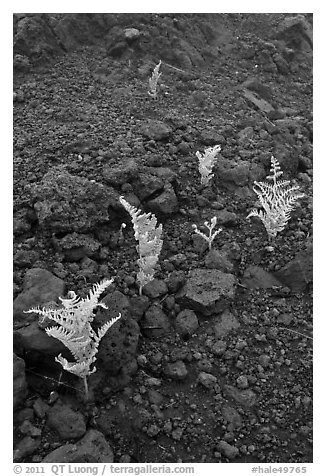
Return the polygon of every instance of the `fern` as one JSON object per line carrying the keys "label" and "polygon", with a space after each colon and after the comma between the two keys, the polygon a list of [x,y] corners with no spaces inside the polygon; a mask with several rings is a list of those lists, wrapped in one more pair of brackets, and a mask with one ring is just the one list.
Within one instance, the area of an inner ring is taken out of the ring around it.
{"label": "fern", "polygon": [[204,240],[208,242],[208,246],[210,251],[211,249],[212,243],[215,238],[222,230],[222,228],[220,228],[213,233],[213,229],[214,229],[217,223],[217,218],[215,215],[211,220],[211,221],[210,225],[208,221],[203,222],[205,226],[208,230],[209,234],[207,235],[202,232],[198,229],[197,225],[195,224],[192,225],[194,232],[201,236]]}
{"label": "fern", "polygon": [[157,99],[157,91],[158,81],[162,73],[160,72],[159,71],[162,61],[161,63],[161,59],[158,64],[155,67],[153,71],[152,75],[149,79],[149,88],[148,93],[153,99]]}
{"label": "fern", "polygon": [[201,177],[201,185],[208,186],[209,182],[214,175],[212,172],[214,165],[217,160],[217,155],[221,150],[220,144],[215,146],[205,149],[204,155],[197,151],[196,154],[199,162],[198,166]]}
{"label": "fern", "polygon": [[283,173],[277,160],[272,155],[271,160],[270,176],[265,177],[273,183],[255,181],[253,189],[257,196],[263,210],[254,209],[248,214],[247,218],[254,216],[258,217],[263,223],[267,232],[269,239],[273,238],[284,229],[291,217],[291,212],[297,204],[297,201],[305,195],[299,192],[299,186],[294,185],[290,186],[290,180],[278,180]]}
{"label": "fern", "polygon": [[86,397],[88,396],[88,391],[87,376],[96,371],[96,367],[90,368],[96,359],[96,355],[98,351],[99,342],[108,330],[121,316],[120,314],[103,325],[96,333],[91,326],[94,316],[94,311],[98,306],[107,309],[107,305],[97,302],[100,296],[114,280],[103,280],[102,282],[95,284],[89,294],[85,299],[81,299],[72,291],[68,293],[68,298],[59,298],[63,306],[57,309],[33,308],[24,312],[29,313],[35,313],[41,316],[41,322],[45,319],[50,319],[59,325],[45,328],[46,333],[50,336],[59,340],[67,347],[73,356],[76,362],[68,362],[61,354],[54,359],[61,364],[64,369],[82,378],[84,382]]}
{"label": "fern", "polygon": [[162,223],[158,227],[156,217],[151,213],[143,213],[138,209],[130,204],[121,195],[119,201],[130,215],[132,219],[135,239],[138,241],[137,250],[140,256],[137,262],[139,266],[139,271],[137,274],[137,280],[139,284],[139,292],[141,296],[143,286],[153,280],[155,272],[155,267],[158,261],[159,254],[160,254],[163,242],[161,238],[162,232]]}

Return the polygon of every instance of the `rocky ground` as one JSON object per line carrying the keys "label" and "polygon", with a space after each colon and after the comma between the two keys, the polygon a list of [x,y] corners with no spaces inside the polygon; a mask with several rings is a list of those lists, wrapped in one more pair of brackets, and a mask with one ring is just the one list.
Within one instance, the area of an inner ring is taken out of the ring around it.
{"label": "rocky ground", "polygon": [[[86,15],[19,15],[14,20],[14,460],[25,462],[295,462],[312,463],[312,17],[292,14]],[[24,314],[23,310],[57,301],[71,289],[85,298],[93,284],[106,277],[115,279],[104,299],[109,309],[97,312],[95,326],[120,313],[122,317],[101,341],[96,373],[89,378],[91,398],[86,403],[80,379],[64,372],[53,358],[65,350],[58,340],[48,337],[34,314]],[[285,178],[297,183],[305,194],[286,228],[270,243],[261,221],[245,217],[257,204],[252,181],[266,179],[272,154],[279,160]],[[118,201],[121,194],[131,203],[155,214],[163,225],[164,241],[156,277],[139,297],[136,281],[137,255],[130,219]],[[222,149],[209,187],[201,186],[196,152],[219,143]],[[215,216],[221,230],[209,251],[206,243],[192,228]],[[158,60],[162,60],[160,86],[157,101],[147,94],[149,76]],[[128,224],[121,237],[122,221]]]}

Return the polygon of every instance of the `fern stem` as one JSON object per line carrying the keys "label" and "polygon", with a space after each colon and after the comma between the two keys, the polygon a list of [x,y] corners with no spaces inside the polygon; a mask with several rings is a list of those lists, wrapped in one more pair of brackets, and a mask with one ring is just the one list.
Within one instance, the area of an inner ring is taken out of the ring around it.
{"label": "fern stem", "polygon": [[88,400],[89,394],[88,384],[87,380],[87,376],[84,376],[83,379],[85,392],[85,396],[86,400]]}

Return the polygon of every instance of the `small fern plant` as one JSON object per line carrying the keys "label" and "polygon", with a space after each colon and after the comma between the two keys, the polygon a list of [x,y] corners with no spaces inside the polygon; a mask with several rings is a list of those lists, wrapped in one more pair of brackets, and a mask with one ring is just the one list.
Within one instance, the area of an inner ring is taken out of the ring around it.
{"label": "small fern plant", "polygon": [[106,304],[97,302],[100,296],[108,286],[112,285],[113,279],[109,280],[106,279],[101,282],[94,285],[87,298],[81,300],[74,291],[69,291],[67,299],[59,298],[63,306],[55,309],[49,308],[33,308],[24,312],[29,313],[35,313],[40,315],[40,322],[50,319],[57,323],[57,326],[50,327],[46,327],[45,330],[48,335],[59,340],[69,349],[76,362],[69,362],[60,354],[54,359],[62,365],[63,369],[78,376],[83,379],[86,399],[88,399],[88,386],[87,377],[96,371],[96,367],[90,368],[96,359],[99,343],[109,329],[121,316],[121,314],[105,323],[96,333],[91,326],[94,316],[94,311],[98,306],[107,309]]}
{"label": "small fern plant", "polygon": [[198,165],[199,172],[201,176],[201,184],[207,187],[211,179],[214,175],[212,172],[214,166],[217,160],[217,155],[221,150],[220,145],[216,145],[205,149],[204,154],[201,154],[198,150],[196,153],[199,162]]}
{"label": "small fern plant", "polygon": [[278,180],[283,173],[278,161],[272,156],[271,161],[270,175],[266,177],[272,183],[254,181],[254,185],[253,189],[257,196],[263,210],[259,210],[255,209],[250,212],[246,218],[254,216],[258,217],[263,223],[267,232],[269,240],[275,238],[277,234],[283,230],[291,217],[291,213],[297,204],[297,200],[304,197],[304,194],[299,192],[299,186],[295,185],[290,186],[290,180]]}
{"label": "small fern plant", "polygon": [[132,218],[135,239],[139,242],[136,248],[139,254],[139,258],[137,262],[139,266],[139,271],[137,274],[137,280],[139,284],[139,294],[142,295],[142,290],[145,285],[154,279],[155,269],[158,259],[160,253],[162,248],[163,242],[161,238],[162,234],[162,223],[157,227],[157,220],[154,214],[150,213],[143,213],[138,209],[130,204],[122,196],[118,199],[122,205]]}
{"label": "small fern plant", "polygon": [[155,67],[153,71],[152,75],[149,79],[149,88],[148,93],[153,99],[157,99],[158,90],[157,89],[158,85],[158,81],[162,73],[160,72],[159,71],[162,61],[161,63],[161,59],[158,64]]}
{"label": "small fern plant", "polygon": [[194,232],[201,236],[204,240],[208,243],[209,251],[211,250],[212,244],[215,238],[222,230],[222,227],[217,230],[213,232],[213,230],[215,227],[217,223],[217,218],[215,215],[211,220],[211,221],[210,225],[208,221],[203,222],[205,226],[208,230],[208,235],[204,234],[203,232],[199,230],[196,224],[191,225],[193,226]]}

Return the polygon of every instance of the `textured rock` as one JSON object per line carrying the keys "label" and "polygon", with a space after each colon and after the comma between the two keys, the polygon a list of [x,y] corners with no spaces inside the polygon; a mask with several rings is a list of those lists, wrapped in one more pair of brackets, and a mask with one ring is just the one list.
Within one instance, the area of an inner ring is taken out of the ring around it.
{"label": "textured rock", "polygon": [[99,366],[104,370],[112,374],[116,374],[123,369],[127,370],[129,364],[133,362],[136,354],[140,331],[138,323],[133,319],[122,320],[120,319],[110,329],[102,339],[100,345],[98,354]]}
{"label": "textured rock", "polygon": [[198,376],[198,383],[209,389],[215,388],[215,387],[217,383],[217,377],[209,373],[204,372],[200,372]]}
{"label": "textured rock", "polygon": [[48,404],[39,397],[34,401],[33,408],[35,414],[38,418],[43,419],[46,415],[49,409],[50,408]]}
{"label": "textured rock", "polygon": [[230,212],[226,210],[219,210],[215,212],[217,219],[217,221],[218,225],[229,226],[233,226],[237,225],[238,221],[238,218],[236,214],[232,212]]}
{"label": "textured rock", "polygon": [[134,28],[127,28],[124,30],[124,34],[125,38],[128,42],[132,42],[140,38],[140,32],[138,29]]}
{"label": "textured rock", "polygon": [[149,139],[151,139],[157,141],[166,139],[170,136],[172,131],[170,127],[163,122],[161,121],[149,119],[147,122],[142,125],[140,129],[140,133]]}
{"label": "textured rock", "polygon": [[147,199],[153,195],[158,193],[163,190],[164,184],[162,180],[158,177],[149,173],[140,172],[137,177],[132,183],[133,189],[138,198],[142,201],[145,199]]}
{"label": "textured rock", "polygon": [[[216,165],[216,172],[218,183],[219,185],[232,191],[233,190],[238,187],[242,187],[248,184],[249,180],[251,164],[247,161],[242,161],[239,163],[234,160],[221,158]],[[220,223],[219,219],[218,221],[219,225]]]}
{"label": "textured rock", "polygon": [[231,460],[236,458],[238,456],[239,452],[239,449],[223,440],[221,440],[218,444],[217,449],[229,459]]}
{"label": "textured rock", "polygon": [[24,268],[26,267],[29,268],[40,258],[39,253],[33,250],[24,250],[22,249],[17,251],[14,255],[14,259],[13,259],[15,267]]}
{"label": "textured rock", "polygon": [[226,253],[224,253],[221,251],[213,249],[209,251],[205,257],[205,266],[210,269],[217,269],[224,272],[228,273],[233,271],[234,267],[233,263],[230,262]]}
{"label": "textured rock", "polygon": [[94,320],[95,326],[101,326],[109,320],[115,317],[120,313],[122,317],[113,325],[101,340],[97,356],[99,362],[98,367],[111,374],[117,374],[122,368],[126,368],[135,358],[140,332],[139,326],[136,320],[131,318],[129,311],[130,306],[128,298],[119,291],[114,291],[103,298],[102,302],[109,308],[107,309],[99,309]]}
{"label": "textured rock", "polygon": [[139,166],[133,158],[122,161],[120,165],[112,166],[108,164],[104,165],[103,170],[103,177],[108,184],[112,185],[121,185],[126,182],[128,182],[135,179],[138,175],[139,170]]}
{"label": "textured rock", "polygon": [[239,131],[238,135],[237,133],[238,139],[238,143],[243,146],[247,144],[248,140],[253,138],[255,133],[254,130],[254,128],[250,126],[249,126]]}
{"label": "textured rock", "polygon": [[184,271],[179,270],[181,271],[173,271],[171,272],[166,280],[166,283],[168,287],[168,290],[172,293],[176,293],[184,284],[186,279]]}
{"label": "textured rock", "polygon": [[223,355],[227,347],[227,345],[224,341],[220,340],[219,340],[215,342],[214,342],[210,349],[213,354],[217,356],[219,356]]}
{"label": "textured rock", "polygon": [[50,26],[49,21],[47,16],[43,14],[33,14],[17,19],[14,37],[14,53],[16,54],[25,55],[34,62],[44,61],[56,55],[64,53],[64,51],[57,38]]}
{"label": "textured rock", "polygon": [[213,130],[212,131],[208,130],[204,130],[200,132],[199,139],[202,144],[209,146],[222,145],[226,143],[225,137],[217,132]]}
{"label": "textured rock", "polygon": [[40,437],[42,433],[42,430],[33,425],[29,420],[25,420],[19,427],[19,431],[24,435],[34,437],[32,438],[39,437]]}
{"label": "textured rock", "polygon": [[187,377],[188,373],[186,366],[183,361],[180,360],[178,361],[166,364],[164,368],[163,369],[163,373],[168,377],[174,380],[183,380]]}
{"label": "textured rock", "polygon": [[[48,355],[56,355],[60,353],[65,351],[66,347],[57,339],[53,337],[48,336],[44,330],[40,328],[37,321],[34,321],[27,326],[21,328],[14,332],[14,347],[22,352],[35,351]],[[54,321],[52,321],[52,325],[56,325]]]}
{"label": "textured rock", "polygon": [[114,460],[114,456],[111,448],[109,444],[102,433],[97,430],[90,429],[81,440],[73,444],[68,444],[61,446],[50,453],[42,460],[42,463],[99,463],[112,463]]}
{"label": "textured rock", "polygon": [[102,244],[89,235],[84,234],[80,234],[73,232],[75,233],[68,234],[60,240],[56,240],[58,245],[64,254],[66,260],[71,262],[78,261],[86,257],[95,258],[99,258],[99,251]]}
{"label": "textured rock", "polygon": [[235,387],[231,385],[224,385],[223,388],[223,393],[225,393],[229,399],[230,398],[231,398],[241,406],[245,408],[249,408],[255,405],[257,398],[255,393],[251,390],[250,389],[240,390]]}
{"label": "textured rock", "polygon": [[179,205],[177,197],[173,188],[171,184],[166,184],[162,193],[157,197],[146,202],[146,209],[158,216],[167,216],[176,213],[179,209]]}
{"label": "textured rock", "polygon": [[307,287],[313,280],[313,247],[311,243],[306,250],[298,253],[293,260],[288,263],[278,271],[273,274],[283,284],[289,287],[292,291],[297,292],[301,292],[305,291]]}
{"label": "textured rock", "polygon": [[31,64],[27,56],[17,54],[14,56],[13,63],[14,70],[22,72],[26,72],[30,71],[31,67]]}
{"label": "textured rock", "polygon": [[39,447],[41,443],[41,438],[33,438],[30,436],[25,436],[15,447],[13,455],[13,461],[15,462],[19,462],[21,461],[28,456],[32,455]]}
{"label": "textured rock", "polygon": [[33,307],[36,307],[50,301],[55,301],[59,296],[63,296],[65,291],[65,286],[64,281],[54,275],[45,269],[38,268],[34,268],[27,271],[24,278],[23,290],[14,301],[13,309],[14,313],[14,319],[23,319],[27,321],[31,319],[30,314],[24,314],[23,311],[26,311]]}
{"label": "textured rock", "polygon": [[223,314],[213,321],[217,323],[215,325],[214,323],[214,328],[215,336],[219,339],[223,338],[225,336],[229,333],[234,330],[236,330],[240,327],[240,323],[239,322],[236,318],[229,310],[226,310],[222,313]]}
{"label": "textured rock", "polygon": [[31,186],[31,193],[38,221],[41,227],[49,230],[54,233],[65,232],[65,233],[74,232],[81,233],[90,231],[93,232],[96,227],[109,222],[108,211],[108,206],[115,206],[118,199],[118,193],[111,188],[106,187],[102,184],[68,173],[63,166],[54,167],[43,177],[42,181]]}
{"label": "textured rock", "polygon": [[262,268],[254,265],[250,265],[245,269],[241,283],[251,289],[266,289],[270,288],[274,286],[281,286],[281,282],[272,274],[266,271]]}
{"label": "textured rock", "polygon": [[198,327],[198,319],[194,311],[187,309],[183,309],[177,316],[175,320],[175,326],[176,330],[180,335],[182,337],[189,337],[195,332]]}
{"label": "textured rock", "polygon": [[273,106],[267,101],[266,100],[259,97],[255,92],[244,89],[243,93],[245,98],[247,99],[249,103],[253,104],[256,108],[265,113],[269,113],[274,110]]}
{"label": "textured rock", "polygon": [[244,389],[248,388],[249,384],[248,379],[245,375],[240,375],[237,379],[236,381],[238,388],[243,389]]}
{"label": "textured rock", "polygon": [[32,222],[36,220],[36,216],[35,212],[31,208],[23,207],[16,210],[14,210],[13,217],[13,232],[15,236],[23,234],[30,231]]}
{"label": "textured rock", "polygon": [[86,427],[85,423],[84,418],[81,413],[75,411],[71,409],[68,405],[56,402],[52,408],[48,411],[47,418],[47,425],[58,433],[62,439],[67,439],[79,438],[83,436],[86,432]]}
{"label": "textured rock", "polygon": [[279,72],[280,73],[284,75],[285,75],[289,74],[290,70],[290,68],[289,64],[285,59],[280,53],[274,53],[273,56],[273,60],[276,65]]}
{"label": "textured rock", "polygon": [[177,173],[168,167],[155,166],[147,166],[142,168],[143,171],[151,174],[157,177],[165,183],[163,184],[175,182],[178,176]]}
{"label": "textured rock", "polygon": [[176,298],[177,302],[184,306],[194,310],[197,310],[205,315],[211,315],[212,313],[221,312],[228,306],[228,302],[234,299],[235,293],[236,278],[231,274],[224,273],[218,270],[195,269],[190,271],[189,276],[183,288],[177,293]]}
{"label": "textured rock", "polygon": [[25,363],[23,359],[19,357],[15,354],[13,354],[13,404],[14,408],[18,407],[23,401],[27,393],[27,384],[25,374]]}
{"label": "textured rock", "polygon": [[288,47],[297,50],[303,50],[309,52],[311,52],[313,44],[313,32],[312,27],[305,17],[299,14],[295,16],[286,18],[280,23],[278,27],[277,38],[284,41]]}
{"label": "textured rock", "polygon": [[115,24],[107,33],[105,36],[105,44],[107,51],[108,55],[116,58],[120,57],[128,48],[128,44],[127,39],[125,35],[125,32],[121,26]]}
{"label": "textured rock", "polygon": [[170,324],[168,316],[166,315],[160,307],[156,305],[152,305],[145,313],[144,317],[141,321],[141,325],[142,333],[147,337],[153,337],[153,338],[162,336],[168,334],[170,330]]}
{"label": "textured rock", "polygon": [[236,409],[229,405],[223,405],[221,409],[221,412],[223,417],[229,425],[227,427],[228,431],[232,431],[236,428],[237,428],[241,427],[242,423],[242,418],[238,411]]}
{"label": "textured rock", "polygon": [[161,280],[154,278],[153,280],[145,285],[143,289],[143,293],[150,298],[157,298],[165,295],[168,291],[168,289],[166,283],[162,280]]}
{"label": "textured rock", "polygon": [[202,371],[210,373],[213,369],[213,364],[207,359],[199,359],[197,363],[197,367],[199,371]]}
{"label": "textured rock", "polygon": [[148,308],[150,304],[149,298],[147,296],[143,295],[141,296],[133,296],[130,300],[130,311],[131,317],[137,320],[138,321],[142,318],[145,312]]}
{"label": "textured rock", "polygon": [[271,87],[263,83],[256,78],[254,77],[249,77],[242,85],[247,89],[253,91],[257,94],[263,99],[264,99],[268,101],[272,100],[273,96],[273,91]]}
{"label": "textured rock", "polygon": [[91,14],[87,13],[66,13],[63,15],[59,14],[50,16],[49,20],[56,36],[66,51],[70,51],[81,45],[89,44],[90,45],[95,44],[99,38],[103,38],[106,31],[115,23],[114,15],[98,13]]}
{"label": "textured rock", "polygon": [[239,262],[241,259],[242,254],[240,245],[235,241],[233,242],[228,242],[223,245],[221,249],[221,252],[226,254],[226,255],[231,262]]}

